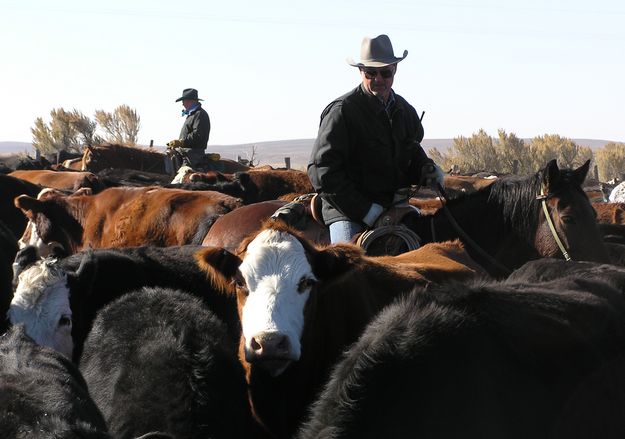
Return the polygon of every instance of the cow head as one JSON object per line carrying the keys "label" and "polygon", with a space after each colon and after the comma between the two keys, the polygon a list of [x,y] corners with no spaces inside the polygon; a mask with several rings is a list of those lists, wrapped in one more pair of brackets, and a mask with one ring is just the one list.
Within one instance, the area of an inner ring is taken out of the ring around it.
{"label": "cow head", "polygon": [[92,251],[88,251],[82,256],[80,265],[76,271],[68,271],[61,266],[61,260],[54,257],[36,260],[36,255],[24,256],[31,261],[19,275],[14,294],[8,313],[8,318],[12,325],[23,324],[28,335],[38,344],[51,347],[71,359],[74,351],[72,332],[74,326],[72,306],[76,306],[71,295],[72,290],[90,291],[98,267]]}
{"label": "cow head", "polygon": [[323,248],[317,248],[280,221],[270,221],[273,225],[267,226],[251,239],[244,241],[239,253],[241,260],[237,274],[231,278],[237,282],[237,299],[242,330],[242,354],[248,363],[259,365],[274,377],[283,373],[291,363],[300,359],[301,351],[301,339],[305,325],[305,310],[308,301],[320,279],[326,280],[341,273],[345,267],[343,255],[337,252],[338,246]]}
{"label": "cow head", "polygon": [[69,293],[67,282],[67,274],[56,266],[56,259],[45,259],[35,263],[21,273],[8,313],[8,317],[12,325],[24,324],[26,332],[37,344],[49,347],[56,350],[71,359],[73,351],[73,343],[71,334],[72,326],[72,312],[70,308]]}

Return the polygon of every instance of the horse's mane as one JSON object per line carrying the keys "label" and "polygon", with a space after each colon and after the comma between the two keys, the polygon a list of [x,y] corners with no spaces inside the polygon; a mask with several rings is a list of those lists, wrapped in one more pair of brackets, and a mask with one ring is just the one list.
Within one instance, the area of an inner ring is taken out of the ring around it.
{"label": "horse's mane", "polygon": [[[504,224],[521,233],[532,233],[536,227],[536,220],[539,216],[540,204],[537,200],[537,196],[541,193],[545,169],[527,177],[507,176],[497,180],[485,190],[490,190],[487,202],[498,205],[502,210]],[[561,169],[556,182],[550,182],[549,192],[553,194],[563,189],[583,191],[581,187],[576,183],[571,169]]]}

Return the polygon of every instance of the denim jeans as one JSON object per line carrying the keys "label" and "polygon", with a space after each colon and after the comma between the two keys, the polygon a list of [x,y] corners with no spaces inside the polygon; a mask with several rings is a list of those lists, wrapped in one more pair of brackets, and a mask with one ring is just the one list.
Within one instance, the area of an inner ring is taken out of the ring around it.
{"label": "denim jeans", "polygon": [[354,222],[344,220],[346,221],[338,221],[333,223],[329,225],[330,239],[332,244],[339,243],[343,243],[350,242],[353,236],[363,230],[363,226],[361,224]]}

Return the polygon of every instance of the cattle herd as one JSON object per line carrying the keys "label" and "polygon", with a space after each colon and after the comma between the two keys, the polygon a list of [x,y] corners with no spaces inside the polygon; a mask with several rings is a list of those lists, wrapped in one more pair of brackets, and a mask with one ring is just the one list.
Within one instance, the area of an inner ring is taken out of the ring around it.
{"label": "cattle herd", "polygon": [[87,149],[81,159],[40,169],[24,169],[4,163],[0,177],[0,438],[198,439],[203,438],[299,439],[378,438],[625,438],[625,204],[620,186],[597,197],[587,181],[589,162],[575,169],[560,169],[554,160],[528,177],[445,176],[445,192],[412,187],[407,202],[384,213],[366,247],[361,239],[349,244],[329,244],[327,229],[315,219],[312,188],[304,171],[266,167],[250,168],[224,161],[199,170],[182,167],[176,176],[164,174],[159,153],[112,144]]}

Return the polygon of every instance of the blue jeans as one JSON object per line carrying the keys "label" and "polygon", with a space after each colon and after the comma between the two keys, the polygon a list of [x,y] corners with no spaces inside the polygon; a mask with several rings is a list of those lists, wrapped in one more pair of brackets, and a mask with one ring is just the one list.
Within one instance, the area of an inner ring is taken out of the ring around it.
{"label": "blue jeans", "polygon": [[363,226],[360,224],[355,222],[344,220],[346,221],[338,221],[333,223],[329,225],[330,239],[331,243],[346,243],[350,242],[353,236],[363,230]]}

